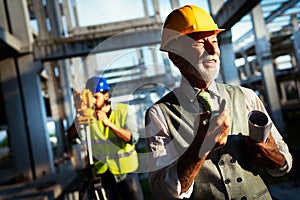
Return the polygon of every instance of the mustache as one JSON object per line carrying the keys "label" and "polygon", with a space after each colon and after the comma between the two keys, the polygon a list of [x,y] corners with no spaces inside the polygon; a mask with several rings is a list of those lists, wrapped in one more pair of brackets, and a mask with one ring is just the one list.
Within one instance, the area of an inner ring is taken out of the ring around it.
{"label": "mustache", "polygon": [[206,62],[212,61],[217,62],[217,59],[213,58],[205,58],[201,61]]}
{"label": "mustache", "polygon": [[206,61],[215,61],[215,63],[218,59],[216,58],[219,57],[215,54],[210,54],[206,51],[198,58],[201,60],[205,62]]}

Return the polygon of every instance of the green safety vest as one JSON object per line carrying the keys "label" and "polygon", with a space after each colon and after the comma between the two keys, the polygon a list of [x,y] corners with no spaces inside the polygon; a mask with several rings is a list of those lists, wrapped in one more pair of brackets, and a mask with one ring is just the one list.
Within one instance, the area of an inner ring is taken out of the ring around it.
{"label": "green safety vest", "polygon": [[[93,120],[89,127],[90,127],[91,140],[92,146],[92,151],[93,155],[98,161],[95,162],[95,170],[97,174],[102,174],[109,170],[112,174],[117,175],[129,173],[135,171],[138,167],[138,159],[136,150],[134,145],[125,142],[116,136],[112,130],[108,127],[104,126],[102,122],[97,120]],[[126,120],[128,113],[128,105],[119,103],[115,103],[115,109],[110,112],[109,120],[122,129],[125,125]]]}

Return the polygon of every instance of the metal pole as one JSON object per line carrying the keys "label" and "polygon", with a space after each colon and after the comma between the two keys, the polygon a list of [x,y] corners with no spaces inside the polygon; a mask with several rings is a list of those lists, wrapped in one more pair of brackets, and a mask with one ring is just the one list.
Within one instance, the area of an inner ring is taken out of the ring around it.
{"label": "metal pole", "polygon": [[[96,199],[99,200],[100,200],[99,194],[98,192],[100,189],[103,200],[108,200],[106,194],[106,193],[102,184],[102,179],[101,177],[97,178],[95,178],[94,164],[94,162],[92,152],[92,148],[90,130],[89,125],[90,123],[90,119],[87,125],[86,123],[84,126],[87,150],[88,162],[89,173],[90,177],[88,178],[92,179],[88,181],[92,181],[93,191],[94,189]],[[98,181],[95,183],[93,182]]]}

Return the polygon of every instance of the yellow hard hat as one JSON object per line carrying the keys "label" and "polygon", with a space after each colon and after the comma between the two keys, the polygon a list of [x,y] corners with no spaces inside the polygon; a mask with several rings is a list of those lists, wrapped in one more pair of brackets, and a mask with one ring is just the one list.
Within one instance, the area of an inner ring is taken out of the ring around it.
{"label": "yellow hard hat", "polygon": [[167,17],[164,23],[162,33],[162,38],[160,50],[167,51],[168,44],[173,40],[178,38],[180,36],[196,32],[210,31],[214,31],[214,34],[218,34],[220,32],[226,29],[219,29],[217,25],[214,21],[210,14],[204,10],[196,6],[192,5],[187,5],[180,8],[173,10]]}

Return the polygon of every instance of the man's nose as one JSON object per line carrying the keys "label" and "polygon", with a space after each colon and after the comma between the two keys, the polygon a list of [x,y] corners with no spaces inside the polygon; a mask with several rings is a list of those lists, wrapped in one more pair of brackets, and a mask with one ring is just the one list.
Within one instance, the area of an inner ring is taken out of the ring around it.
{"label": "man's nose", "polygon": [[206,51],[211,55],[214,55],[216,52],[216,48],[212,42],[208,41],[205,42],[205,46],[204,46]]}

